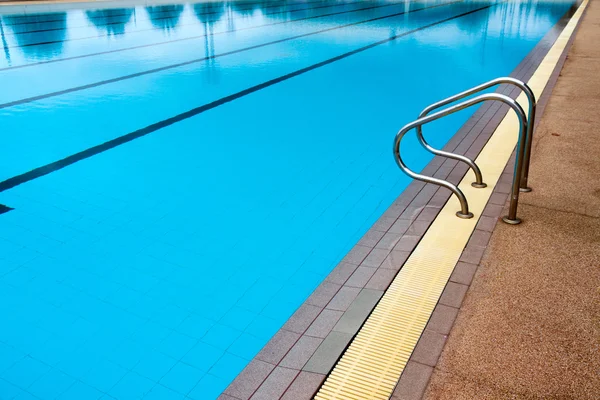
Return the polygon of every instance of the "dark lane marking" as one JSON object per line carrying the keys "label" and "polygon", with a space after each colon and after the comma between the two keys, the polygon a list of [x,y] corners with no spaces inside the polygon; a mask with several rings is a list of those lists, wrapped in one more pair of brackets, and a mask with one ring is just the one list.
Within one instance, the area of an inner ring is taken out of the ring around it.
{"label": "dark lane marking", "polygon": [[[88,24],[83,26],[76,26],[53,28],[49,28],[27,31],[13,32],[8,35],[30,34],[55,31],[59,31],[92,27]],[[158,12],[154,15],[164,15],[157,18],[153,17],[153,21],[158,21],[166,19],[173,18],[172,10],[167,10],[165,11]],[[197,16],[207,16],[219,14],[226,9],[223,6],[222,10],[218,10],[204,13],[194,14]],[[103,26],[107,26],[125,24],[129,22],[130,18],[129,16],[126,21],[120,20],[103,24]],[[323,3],[323,0],[316,0],[314,1],[294,3],[289,4],[291,6],[318,3]],[[263,10],[282,7],[282,5],[275,5],[273,6],[264,7]],[[239,11],[245,11],[252,10],[252,7],[250,8],[239,9]],[[116,16],[110,15],[111,19]],[[288,7],[288,3],[284,5]],[[291,12],[295,10],[287,10]],[[8,26],[14,26],[13,24]],[[166,15],[168,13],[171,15]]]}
{"label": "dark lane marking", "polygon": [[[226,31],[216,32],[211,35],[207,34],[198,35],[189,37],[142,45],[128,47],[120,49],[110,50],[77,56],[67,57],[51,60],[43,61],[21,65],[0,68],[0,71],[18,69],[47,64],[84,58],[113,53],[162,45],[201,38],[208,36],[215,36],[229,33],[238,32],[272,26],[303,21],[334,16],[351,13],[364,11],[379,8],[398,6],[398,4],[385,4],[387,5],[374,6],[337,12],[326,14],[276,22],[267,24],[237,29],[231,29]],[[358,2],[342,3],[345,5],[363,3],[362,0]]]}
{"label": "dark lane marking", "polygon": [[[251,6],[247,9],[240,8],[240,11],[251,10],[253,7],[263,5],[267,8],[289,6],[298,4],[323,3],[330,0],[299,1],[297,2],[289,3],[285,0],[268,1],[264,4],[259,1],[243,2],[235,0],[236,4],[246,5]],[[53,20],[44,20],[23,22],[19,22],[5,25],[9,26],[16,26],[32,24],[40,24],[58,22],[63,21],[60,19],[55,19]],[[35,18],[36,15],[44,15],[55,14],[56,12],[51,12],[47,11],[34,14],[16,15],[12,15],[8,14],[4,15],[13,18],[21,18],[25,19],[30,18]],[[81,10],[82,11],[106,11],[124,9],[135,9],[136,7],[129,7],[120,6],[122,7],[110,8],[104,8]],[[215,4],[230,5],[232,2],[222,1],[215,1],[210,3],[210,7]],[[110,17],[121,17],[126,16],[126,14],[114,14]],[[155,15],[154,12],[147,10],[150,15]],[[158,11],[156,14],[160,14],[168,11]],[[167,5],[177,5],[175,4],[164,4]],[[191,3],[194,4],[200,4],[198,3]],[[208,3],[200,3],[204,4]]]}
{"label": "dark lane marking", "polygon": [[88,89],[142,76],[160,72],[204,61],[235,54],[285,42],[340,29],[394,17],[410,13],[451,5],[462,2],[464,0],[455,0],[450,2],[422,8],[414,10],[405,11],[375,18],[343,25],[336,26],[303,34],[251,46],[218,54],[195,59],[139,72],[119,77],[57,91],[0,104],[0,109],[8,108],[13,106],[25,104],[36,101]]}
{"label": "dark lane marking", "polygon": [[505,2],[501,1],[447,18],[379,41],[295,71],[251,87],[169,118],[92,147],[41,167],[36,168],[28,172],[21,174],[0,182],[0,193],[19,185],[41,177],[64,168],[82,160],[86,159],[164,128],[245,96],[330,64],[408,35],[484,10]]}
{"label": "dark lane marking", "polygon": [[[108,35],[109,34],[89,36],[64,40],[60,40],[40,42],[25,44],[9,46],[10,49],[15,48],[21,48],[39,46],[76,41],[106,37],[114,37],[143,32],[154,31],[159,30],[155,27],[150,28],[136,30],[112,33]],[[342,3],[339,3],[335,6],[329,5],[313,7],[309,7],[290,10],[272,12],[262,14],[265,16],[270,16],[274,15],[305,11],[309,11],[317,9],[326,8],[364,3],[364,0],[360,0]],[[197,25],[198,21],[193,23],[181,24],[176,25],[179,27]],[[204,22],[208,24],[218,22],[220,18],[206,21]],[[400,3],[393,3],[389,6],[398,6]]]}

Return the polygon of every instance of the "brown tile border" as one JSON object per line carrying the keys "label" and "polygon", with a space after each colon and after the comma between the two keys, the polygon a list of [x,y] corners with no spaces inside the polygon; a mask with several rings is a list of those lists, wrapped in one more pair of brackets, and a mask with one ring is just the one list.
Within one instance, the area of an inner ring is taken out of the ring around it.
{"label": "brown tile border", "polygon": [[[482,217],[463,252],[461,259],[455,268],[429,321],[409,361],[410,371],[408,366],[402,375],[392,395],[392,400],[413,400],[422,399],[431,376],[443,351],[447,336],[450,332],[456,316],[460,310],[463,299],[478,268],[497,221],[507,212],[507,205],[510,189],[506,190],[512,183],[512,175],[514,168],[515,152],[512,156],[505,168],[498,184],[495,188]],[[579,23],[565,48],[543,93],[538,102],[538,122],[541,118],[579,28]],[[447,322],[451,319],[452,323]]]}
{"label": "brown tile border", "polygon": [[[354,336],[373,309],[397,273],[450,196],[449,191],[414,180],[302,305],[224,392],[220,399],[237,400],[282,398],[300,400],[311,399]],[[466,248],[435,311],[402,376],[392,398],[420,398],[424,391],[475,271],[508,195],[512,178],[510,167],[513,157],[494,192],[494,201],[489,203],[469,244]],[[443,149],[476,158],[506,113],[498,104],[483,104],[444,147]],[[570,18],[562,18],[510,75],[520,79],[529,79]],[[468,170],[466,165],[436,156],[422,172],[458,184]],[[520,94],[519,89],[501,86],[498,91],[515,98]],[[539,103],[537,113],[541,116],[547,97],[546,90]]]}

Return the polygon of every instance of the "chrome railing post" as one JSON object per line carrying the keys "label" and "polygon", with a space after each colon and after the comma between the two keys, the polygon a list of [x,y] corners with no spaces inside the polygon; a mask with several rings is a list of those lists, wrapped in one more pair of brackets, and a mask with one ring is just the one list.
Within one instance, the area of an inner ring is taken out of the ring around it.
{"label": "chrome railing post", "polygon": [[531,192],[532,190],[528,185],[528,178],[529,170],[531,159],[531,154],[533,137],[533,133],[535,124],[536,106],[535,98],[531,89],[529,89],[531,93],[528,116],[528,120],[527,133],[525,143],[525,150],[523,162],[523,169],[520,186],[520,192]]}
{"label": "chrome railing post", "polygon": [[508,215],[503,217],[502,220],[506,223],[514,225],[521,223],[521,219],[517,218],[517,211],[519,196],[521,189],[521,182],[524,170],[524,160],[526,151],[527,133],[529,124],[522,109],[518,103],[514,104],[521,110],[517,113],[519,117],[519,132],[513,181],[510,200]]}
{"label": "chrome railing post", "polygon": [[[523,163],[522,176],[520,184],[520,192],[528,192],[532,190],[527,186],[533,134],[535,121],[536,101],[535,95],[531,89],[526,83],[511,77],[501,77],[489,81],[428,106],[423,110],[419,116],[421,118],[427,115],[432,111],[436,109],[477,93],[488,88],[502,84],[509,84],[518,87],[524,92],[528,99],[529,105],[527,118],[527,122],[525,152]],[[425,148],[434,154],[458,160],[467,163],[475,173],[476,181],[471,185],[475,187],[483,187],[487,186],[483,182],[480,170],[473,160],[466,157],[455,154],[442,151],[431,147],[425,140],[420,125],[417,129],[418,139]]]}
{"label": "chrome railing post", "polygon": [[[408,168],[403,161],[400,152],[401,141],[407,132],[415,128],[419,128],[423,125],[430,122],[485,101],[500,101],[506,104],[513,109],[517,115],[519,122],[519,137],[517,161],[515,165],[515,177],[513,183],[509,215],[503,218],[505,222],[513,224],[521,223],[516,216],[521,179],[523,171],[523,160],[525,152],[526,143],[525,142],[528,124],[525,113],[520,105],[513,99],[505,95],[493,93],[480,95],[437,112],[418,119],[406,125],[396,134],[393,145],[393,150],[394,158],[401,170],[409,176],[415,179],[445,187],[451,190],[457,197],[461,206],[461,210],[455,214],[462,218],[470,218],[474,215],[469,211],[468,203],[462,191],[455,185],[446,181],[416,173]],[[455,158],[456,154],[448,153]]]}

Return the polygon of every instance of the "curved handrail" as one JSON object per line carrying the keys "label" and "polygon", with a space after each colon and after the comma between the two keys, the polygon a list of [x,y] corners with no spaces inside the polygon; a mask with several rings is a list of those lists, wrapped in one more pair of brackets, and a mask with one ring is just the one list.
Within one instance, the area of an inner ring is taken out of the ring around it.
{"label": "curved handrail", "polygon": [[513,192],[511,196],[511,201],[509,215],[507,218],[509,223],[516,223],[520,222],[516,217],[516,212],[518,201],[519,188],[522,170],[522,162],[524,149],[525,129],[528,125],[525,113],[520,105],[513,99],[505,95],[492,93],[477,96],[442,110],[418,119],[404,126],[395,136],[393,147],[393,152],[395,160],[400,169],[409,176],[415,179],[445,187],[452,191],[458,198],[462,209],[455,214],[462,218],[470,218],[474,215],[469,212],[468,203],[464,194],[457,186],[449,182],[417,173],[409,169],[404,163],[400,154],[400,147],[401,141],[405,134],[413,129],[448,115],[462,110],[485,101],[499,101],[505,103],[514,110],[517,115],[519,122],[519,146],[517,154],[517,160],[515,164],[515,179],[513,183]]}
{"label": "curved handrail", "polygon": [[[532,90],[526,83],[511,77],[500,77],[484,83],[428,106],[420,113],[419,118],[425,117],[433,110],[489,88],[495,86],[502,84],[510,84],[519,87],[526,95],[529,102],[529,106],[527,118],[528,122],[527,126],[525,144],[525,153],[523,163],[522,175],[520,185],[520,191],[525,192],[532,191],[527,185],[533,132],[535,120],[536,106],[537,105],[535,96]],[[422,131],[422,126],[417,126],[417,137],[420,143],[429,151],[434,154],[461,161],[469,165],[475,174],[477,181],[471,184],[475,187],[485,187],[480,170],[473,160],[464,156],[436,149],[429,145],[424,138]]]}

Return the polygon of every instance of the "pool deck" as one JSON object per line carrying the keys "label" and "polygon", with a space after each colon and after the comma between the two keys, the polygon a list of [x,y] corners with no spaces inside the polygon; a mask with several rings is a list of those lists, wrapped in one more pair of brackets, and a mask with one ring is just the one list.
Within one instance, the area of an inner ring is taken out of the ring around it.
{"label": "pool deck", "polygon": [[600,397],[600,117],[600,80],[597,73],[600,62],[600,4],[596,1],[590,3],[536,133],[531,169],[532,173],[530,183],[536,190],[521,199],[520,213],[526,222],[516,227],[497,224],[434,372],[425,395],[426,399],[568,398],[577,399],[596,399]]}

